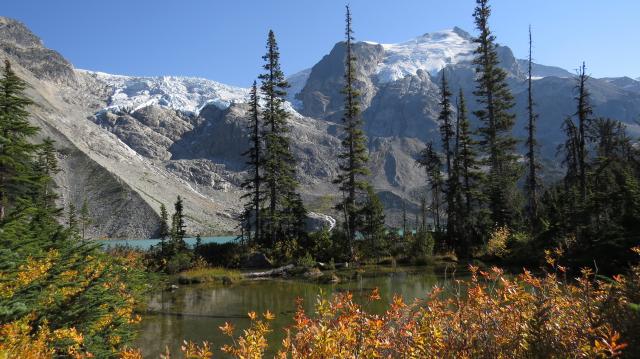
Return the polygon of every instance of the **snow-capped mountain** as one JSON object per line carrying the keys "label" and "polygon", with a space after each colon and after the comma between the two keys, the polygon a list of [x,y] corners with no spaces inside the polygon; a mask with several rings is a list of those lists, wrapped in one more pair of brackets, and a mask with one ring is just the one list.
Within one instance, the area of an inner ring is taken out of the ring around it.
{"label": "snow-capped mountain", "polygon": [[[87,197],[102,227],[92,229],[95,236],[136,238],[152,236],[159,222],[159,203],[170,204],[177,194],[184,198],[191,229],[208,233],[235,230],[236,216],[242,205],[240,185],[246,161],[242,156],[248,146],[246,128],[248,88],[230,86],[208,79],[169,76],[153,77],[122,76],[76,69],[58,53],[48,48],[21,23],[0,16],[0,58],[9,58],[29,85],[29,93],[35,103],[32,119],[43,130],[43,136],[54,138],[61,153],[60,166],[64,169],[56,178],[64,202],[80,206]],[[384,202],[390,224],[397,224],[405,203],[409,211],[417,211],[416,194],[424,190],[424,174],[415,164],[415,155],[429,142],[439,140],[438,119],[440,95],[439,78],[445,68],[452,92],[464,91],[470,111],[476,106],[473,96],[475,71],[471,62],[474,45],[471,35],[458,28],[421,35],[412,40],[396,44],[365,42],[353,43],[356,57],[356,85],[360,91],[363,128],[368,138],[370,180]],[[310,68],[291,75],[287,99],[290,103],[291,145],[297,159],[301,193],[306,203],[322,202],[317,200],[335,194],[334,180],[338,166],[335,154],[340,145],[340,121],[344,104],[343,96],[345,44],[339,41],[331,51]],[[539,116],[538,130],[543,158],[552,159],[562,135],[558,125],[565,117],[575,112],[573,74],[560,68],[534,64],[534,94]],[[632,135],[640,135],[640,127],[633,124],[640,114],[640,87],[635,79],[621,78],[589,79],[594,115],[615,118],[626,123]],[[500,64],[509,74],[508,80],[516,101],[514,133],[522,138],[526,116],[526,61],[516,59],[508,46],[498,46]]]}
{"label": "snow-capped mountain", "polygon": [[249,91],[245,88],[231,86],[203,78],[165,76],[157,77],[141,77],[114,75],[101,72],[96,72],[84,70],[77,70],[105,84],[109,88],[110,94],[107,109],[128,109],[135,111],[148,106],[157,105],[189,113],[198,114],[203,107],[208,104],[213,104],[222,109],[226,109],[234,102],[247,102]]}
{"label": "snow-capped mountain", "polygon": [[[423,70],[433,75],[448,65],[456,64],[462,62],[470,62],[473,58],[473,52],[477,46],[473,43],[471,35],[457,27],[451,29],[428,33],[408,41],[397,44],[380,44],[384,50],[384,60],[378,66],[376,72],[379,81],[383,83],[394,81],[403,78],[407,75],[415,75],[418,70]],[[378,44],[371,41],[365,41],[370,44]]]}

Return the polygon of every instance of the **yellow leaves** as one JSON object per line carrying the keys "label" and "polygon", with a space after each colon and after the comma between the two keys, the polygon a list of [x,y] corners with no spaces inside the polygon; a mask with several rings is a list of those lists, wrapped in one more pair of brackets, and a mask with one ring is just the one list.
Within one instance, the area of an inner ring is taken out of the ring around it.
{"label": "yellow leaves", "polygon": [[232,338],[234,329],[235,329],[233,325],[227,322],[225,322],[224,325],[219,327],[219,328],[223,333],[224,334]]}
{"label": "yellow leaves", "polygon": [[[84,338],[82,334],[74,328],[62,328],[51,331],[46,323],[37,328],[33,328],[30,322],[32,316],[28,316],[20,320],[5,324],[0,327],[0,358],[4,358],[11,359],[16,358],[25,359],[35,359],[50,358],[56,356],[61,356],[73,358],[88,358],[92,357],[90,353],[82,350],[82,345],[84,342]],[[53,348],[53,343],[57,341],[64,341],[66,344],[62,352],[57,353]]]}
{"label": "yellow leaves", "polygon": [[507,249],[507,245],[511,232],[509,228],[505,226],[495,229],[491,234],[488,241],[487,246],[487,252],[492,255],[500,257],[504,255]]}
{"label": "yellow leaves", "polygon": [[270,321],[275,319],[275,315],[268,310],[263,314],[264,319]]}
{"label": "yellow leaves", "polygon": [[82,344],[84,340],[83,335],[74,328],[64,328],[62,329],[58,329],[53,331],[53,337],[56,339],[62,340],[66,339],[69,340],[75,344]]}
{"label": "yellow leaves", "polygon": [[120,359],[143,359],[142,352],[138,349],[128,348],[124,348],[124,349],[120,351],[119,356]]}
{"label": "yellow leaves", "polygon": [[210,344],[206,341],[200,346],[190,341],[183,341],[183,345],[181,346],[181,350],[183,354],[185,359],[209,359],[213,355],[211,351]]}
{"label": "yellow leaves", "polygon": [[59,255],[59,252],[55,250],[50,250],[44,258],[38,258],[28,257],[25,262],[18,267],[17,275],[13,278],[9,277],[7,273],[3,272],[0,273],[0,297],[10,298],[17,291],[43,278],[52,267],[54,262]]}

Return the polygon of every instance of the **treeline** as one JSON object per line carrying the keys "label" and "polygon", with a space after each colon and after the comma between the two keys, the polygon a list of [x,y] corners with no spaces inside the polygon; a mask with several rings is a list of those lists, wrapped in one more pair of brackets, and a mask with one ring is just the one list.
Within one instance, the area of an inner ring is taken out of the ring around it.
{"label": "treeline", "polygon": [[[424,168],[429,196],[415,199],[421,203],[422,221],[416,220],[416,233],[407,228],[406,209],[403,209],[402,232],[385,228],[383,208],[368,180],[368,153],[362,125],[355,70],[357,60],[351,47],[354,41],[350,8],[346,14],[343,102],[342,150],[337,154],[339,176],[334,180],[339,196],[335,209],[342,226],[329,234],[310,234],[305,231],[305,209],[299,194],[288,126],[289,113],[283,108],[288,85],[280,67],[278,47],[273,32],[269,32],[263,75],[258,76],[262,84],[252,86],[249,116],[250,147],[246,154],[249,173],[244,183],[246,204],[242,217],[242,237],[251,248],[264,250],[281,259],[288,259],[307,254],[322,259],[359,260],[415,251],[416,246],[424,248],[423,253],[431,253],[430,246],[441,252],[454,251],[459,256],[498,256],[505,260],[532,262],[542,260],[544,249],[560,246],[569,252],[568,257],[579,265],[599,263],[612,269],[625,264],[631,257],[630,248],[639,242],[640,211],[639,182],[640,173],[639,152],[627,134],[624,125],[614,119],[594,118],[588,88],[589,79],[584,64],[576,78],[576,111],[563,122],[562,129],[566,134],[566,142],[557,152],[567,173],[561,182],[543,186],[536,128],[538,118],[533,90],[531,28],[529,32],[529,53],[526,139],[522,141],[513,135],[516,116],[513,110],[515,101],[507,82],[507,72],[500,67],[496,39],[489,26],[491,10],[487,0],[478,0],[473,16],[478,33],[473,63],[476,67],[473,116],[478,126],[473,126],[462,89],[451,89],[447,81],[448,69],[443,69],[440,76],[440,112],[438,118],[441,141],[428,143],[415,160]],[[525,147],[525,155],[521,156],[517,150]],[[427,223],[427,211],[432,221]]]}
{"label": "treeline", "polygon": [[[442,71],[440,113],[441,151],[435,151],[432,142],[423,150],[418,161],[425,169],[431,189],[431,203],[436,231],[443,232],[443,241],[437,245],[453,250],[462,255],[480,255],[490,249],[501,248],[498,252],[490,253],[518,263],[534,263],[542,259],[545,249],[560,247],[568,252],[567,257],[576,267],[595,264],[606,270],[620,270],[632,259],[632,253],[629,249],[640,242],[640,192],[640,153],[627,134],[624,123],[611,119],[594,117],[588,87],[589,78],[583,64],[576,78],[576,112],[563,121],[562,128],[566,135],[565,142],[557,151],[567,172],[560,183],[543,186],[536,134],[537,115],[532,84],[531,30],[529,30],[529,56],[528,77],[526,154],[522,159],[517,151],[520,141],[511,134],[515,123],[514,100],[506,80],[507,74],[499,65],[496,40],[489,27],[490,7],[487,0],[478,0],[474,15],[478,36],[474,41],[478,46],[475,52],[476,75],[474,96],[477,106],[473,114],[480,124],[472,130],[467,115],[466,102],[461,89],[456,100],[456,117],[452,110],[452,96],[446,80],[447,70]],[[438,210],[444,206],[442,217]],[[440,226],[442,220],[447,226]]]}

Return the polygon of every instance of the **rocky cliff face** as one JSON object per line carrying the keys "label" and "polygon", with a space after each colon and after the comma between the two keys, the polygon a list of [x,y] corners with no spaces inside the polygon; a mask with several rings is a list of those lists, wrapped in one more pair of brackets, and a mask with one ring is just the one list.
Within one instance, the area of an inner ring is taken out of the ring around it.
{"label": "rocky cliff face", "polygon": [[[157,230],[160,202],[170,207],[178,195],[184,198],[190,232],[209,234],[235,230],[237,216],[242,206],[239,186],[245,173],[245,160],[241,155],[248,146],[246,123],[248,89],[229,86],[205,79],[177,77],[132,77],[77,70],[59,54],[44,47],[41,41],[19,22],[0,17],[0,58],[9,58],[30,86],[28,93],[37,104],[31,109],[34,123],[42,127],[42,136],[49,136],[56,140],[64,170],[56,179],[64,203],[73,202],[79,207],[86,196],[96,221],[91,235],[110,237],[149,237]],[[458,28],[420,36],[400,44],[355,43],[354,49],[357,60],[357,86],[362,94],[362,113],[370,154],[371,181],[385,203],[390,224],[398,224],[403,201],[410,212],[418,211],[418,200],[424,193],[424,175],[414,162],[426,141],[438,141],[439,82],[444,72],[454,93],[462,88],[473,111],[474,68],[471,63],[474,46],[470,35]],[[336,154],[340,147],[343,75],[344,43],[339,43],[314,66],[291,77],[292,86],[288,97],[293,151],[296,155],[303,197],[310,210],[339,217],[331,208],[338,195],[332,182],[337,173]],[[573,99],[575,82],[567,71],[553,67],[534,64],[534,91],[540,117],[538,128],[543,153],[552,167],[556,147],[563,139],[559,127],[562,120],[574,112]],[[640,82],[629,78],[591,79],[589,84],[596,115],[617,118],[629,124],[630,132],[640,134],[640,127],[633,123],[640,115]],[[500,46],[499,55],[517,101],[515,134],[523,138],[526,118],[526,62],[516,59],[508,47]]]}

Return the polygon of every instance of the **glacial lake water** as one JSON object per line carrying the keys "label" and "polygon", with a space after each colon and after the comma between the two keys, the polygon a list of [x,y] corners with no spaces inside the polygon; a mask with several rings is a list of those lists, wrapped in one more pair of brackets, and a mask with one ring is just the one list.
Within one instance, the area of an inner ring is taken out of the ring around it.
{"label": "glacial lake water", "polygon": [[[436,284],[441,285],[445,284],[445,272],[444,268],[421,267],[423,268],[411,268],[409,273],[406,268],[374,277],[359,277],[351,281],[335,284],[321,284],[310,281],[273,279],[267,280],[244,281],[229,285],[200,285],[182,286],[172,291],[165,291],[154,294],[150,299],[148,309],[155,314],[143,314],[137,346],[141,348],[145,358],[158,358],[167,346],[173,353],[177,353],[183,340],[191,340],[195,342],[209,341],[214,349],[214,357],[226,357],[218,350],[221,345],[230,343],[229,338],[222,335],[218,327],[229,321],[236,326],[236,334],[240,334],[249,324],[247,313],[251,311],[262,313],[269,310],[277,316],[271,324],[273,331],[268,337],[270,349],[266,357],[272,357],[284,337],[284,328],[292,324],[292,319],[296,305],[296,298],[301,297],[309,314],[320,293],[327,296],[340,292],[349,291],[353,293],[355,300],[364,303],[373,288],[378,288],[382,299],[377,302],[369,303],[367,309],[374,312],[381,313],[385,310],[395,294],[401,295],[408,303],[415,298],[424,298]],[[465,277],[469,274],[457,272],[456,279]],[[451,278],[451,267],[447,278]]]}
{"label": "glacial lake water", "polygon": [[[95,240],[94,242],[102,244],[106,249],[118,246],[125,246],[142,250],[148,250],[152,246],[158,245],[161,241],[160,239],[109,239],[107,240]],[[214,243],[225,243],[234,241],[238,238],[235,236],[218,236],[214,237],[201,237],[201,244]],[[193,247],[196,243],[196,237],[190,237],[184,239],[187,245]]]}

